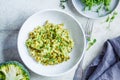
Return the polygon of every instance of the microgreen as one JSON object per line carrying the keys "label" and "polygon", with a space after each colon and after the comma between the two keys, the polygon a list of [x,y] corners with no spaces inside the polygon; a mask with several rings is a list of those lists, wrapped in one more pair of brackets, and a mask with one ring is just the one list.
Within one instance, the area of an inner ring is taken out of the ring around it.
{"label": "microgreen", "polygon": [[108,24],[107,28],[111,27],[110,26],[110,23],[113,22],[113,21],[117,15],[118,13],[116,11],[111,14],[107,16],[109,17],[107,17],[105,22],[109,23]]}
{"label": "microgreen", "polygon": [[90,38],[86,39],[88,40],[88,46],[86,50],[88,50],[95,44],[97,40],[95,39],[91,40]]}
{"label": "microgreen", "polygon": [[65,8],[64,2],[65,3],[69,0],[60,0],[60,6],[62,9],[66,9]]}
{"label": "microgreen", "polygon": [[91,10],[93,9],[91,8],[96,7],[95,12],[97,12],[100,17],[100,12],[104,10],[105,11],[110,11],[110,6],[111,0],[79,0],[84,4],[85,8],[84,6],[84,11],[89,10],[93,11]]}

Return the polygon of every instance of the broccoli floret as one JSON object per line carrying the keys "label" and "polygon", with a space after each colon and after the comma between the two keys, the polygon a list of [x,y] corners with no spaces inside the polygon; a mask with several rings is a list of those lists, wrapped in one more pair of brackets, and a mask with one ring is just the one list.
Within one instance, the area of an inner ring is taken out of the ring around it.
{"label": "broccoli floret", "polygon": [[25,69],[23,65],[18,62],[14,61],[10,61],[0,64],[0,80],[30,80],[30,76],[28,71]]}

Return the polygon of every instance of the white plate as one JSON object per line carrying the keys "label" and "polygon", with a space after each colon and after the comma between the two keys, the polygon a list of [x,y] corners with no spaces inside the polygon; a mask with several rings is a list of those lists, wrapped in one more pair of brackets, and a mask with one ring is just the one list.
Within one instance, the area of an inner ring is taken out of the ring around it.
{"label": "white plate", "polygon": [[[120,0],[112,0],[110,5],[110,9],[112,9],[108,12],[104,11],[101,12],[101,16],[99,16],[97,12],[91,11],[84,11],[84,7],[85,7],[83,3],[82,4],[81,0],[72,0],[72,2],[77,11],[82,15],[89,18],[94,19],[98,19],[106,16],[115,10],[118,5]],[[93,10],[97,9],[95,8],[97,7],[93,7]]]}
{"label": "white plate", "polygon": [[[22,27],[21,27],[18,37],[18,48],[20,56],[23,61],[28,68],[34,72],[40,75],[47,76],[59,76],[64,74],[72,70],[80,61],[83,55],[83,54],[85,47],[86,42],[84,33],[83,32],[81,25],[80,25],[76,19],[71,16],[71,15],[61,11],[55,10],[44,10],[46,11],[42,11],[38,12],[26,20]],[[67,28],[69,30],[70,34],[73,39],[75,43],[74,47],[71,53],[70,54],[70,58],[71,56],[70,60],[67,61],[57,65],[50,66],[46,66],[36,62],[29,54],[25,45],[25,42],[28,37],[29,32],[31,32],[35,27],[39,25],[43,25],[47,19],[48,20],[51,22],[56,24],[63,23],[65,24],[65,28]]]}

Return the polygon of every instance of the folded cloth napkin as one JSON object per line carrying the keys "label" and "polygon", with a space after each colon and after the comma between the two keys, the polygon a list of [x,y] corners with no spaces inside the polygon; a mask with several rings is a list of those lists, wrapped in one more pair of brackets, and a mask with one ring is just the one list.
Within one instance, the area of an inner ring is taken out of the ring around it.
{"label": "folded cloth napkin", "polygon": [[[85,71],[85,72],[82,77],[82,79],[83,80],[120,80],[120,37],[115,38],[110,40],[107,40],[104,45],[103,49],[100,55],[94,59],[92,63],[89,65]],[[75,78],[74,76],[74,80],[81,80],[81,79]],[[79,75],[79,72],[78,72],[74,75]]]}

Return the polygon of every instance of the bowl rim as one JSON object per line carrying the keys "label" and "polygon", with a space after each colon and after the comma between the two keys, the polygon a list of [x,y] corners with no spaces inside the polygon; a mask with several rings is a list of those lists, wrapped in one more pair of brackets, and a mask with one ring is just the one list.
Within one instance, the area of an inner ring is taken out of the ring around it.
{"label": "bowl rim", "polygon": [[[78,20],[74,18],[76,17],[74,17],[70,14],[66,12],[60,10],[52,9],[44,9],[46,10],[42,10],[35,13],[31,16],[27,18],[21,27],[18,34],[17,43],[18,52],[20,56],[21,59],[28,69],[29,69],[33,72],[39,75],[50,77],[54,77],[61,76],[68,73],[73,70],[73,69],[77,67],[77,66],[81,61],[85,53],[86,43],[86,39],[85,34],[83,30],[82,26],[78,21]],[[22,30],[23,25],[32,17],[38,14],[45,12],[47,12],[48,11],[54,11],[62,13],[69,16],[70,17],[76,21],[74,22],[78,22],[76,23],[80,26],[79,27],[81,30],[83,34],[83,38],[84,44],[83,50],[81,54],[81,56],[77,63],[74,65],[73,66],[73,67],[62,73],[58,74],[53,74],[55,75],[51,74],[53,75],[47,74],[40,74],[33,70],[26,64],[25,63],[25,62],[21,56],[21,55],[20,51],[21,53],[19,45],[20,43],[19,44],[20,38],[20,34]]]}
{"label": "bowl rim", "polygon": [[78,11],[80,10],[76,7],[75,2],[76,1],[72,0],[72,3],[74,7],[77,11],[78,13],[87,18],[96,20],[101,19],[106,17],[110,14],[115,11],[118,6],[120,2],[120,0],[118,0],[118,2],[114,9],[107,14],[107,15],[100,17],[91,17],[85,14],[80,11]]}

